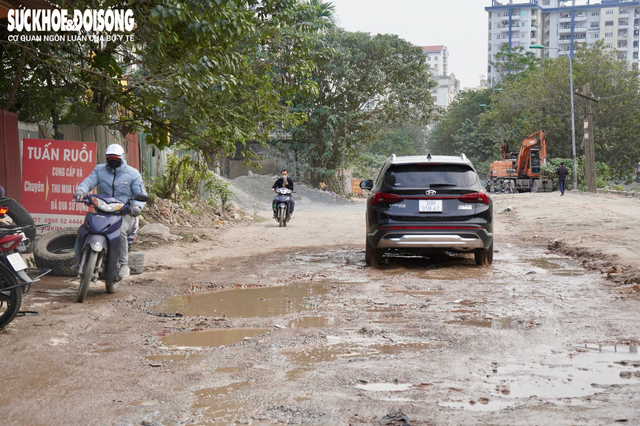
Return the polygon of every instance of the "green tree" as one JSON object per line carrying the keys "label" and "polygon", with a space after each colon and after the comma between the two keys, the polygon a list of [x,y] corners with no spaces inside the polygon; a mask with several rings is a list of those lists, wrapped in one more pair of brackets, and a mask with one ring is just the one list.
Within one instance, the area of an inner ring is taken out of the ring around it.
{"label": "green tree", "polygon": [[118,124],[124,133],[143,129],[149,136],[149,140],[162,147],[168,143],[168,135],[203,151],[211,157],[235,147],[235,141],[264,137],[273,121],[296,122],[296,118],[279,101],[282,94],[292,96],[299,91],[314,93],[318,87],[310,78],[318,52],[316,48],[318,29],[327,27],[313,6],[292,0],[218,0],[211,2],[196,0],[179,0],[139,2],[108,0],[96,6],[95,1],[71,0],[64,3],[68,9],[102,8],[133,9],[136,22],[133,43],[125,39],[109,42],[31,42],[20,44],[6,41],[7,27],[2,27],[0,63],[4,72],[0,76],[0,88],[5,106],[19,114],[20,119],[28,121],[54,121],[88,124]]}
{"label": "green tree", "polygon": [[322,35],[321,43],[335,52],[334,57],[324,64],[319,65],[313,76],[320,90],[317,94],[297,97],[293,101],[292,111],[303,113],[307,117],[306,124],[290,128],[291,142],[287,143],[305,172],[309,173],[312,184],[317,185],[322,182],[331,185],[336,189],[340,187],[336,179],[336,173],[346,164],[357,156],[359,150],[366,151],[369,144],[381,130],[402,124],[425,125],[432,119],[433,103],[429,90],[436,85],[431,78],[421,49],[393,35],[371,35],[367,33],[352,33],[337,28]]}
{"label": "green tree", "polygon": [[416,125],[406,125],[398,127],[382,130],[376,137],[370,145],[369,152],[376,155],[388,156],[392,154],[401,155],[415,155],[426,154],[426,136],[425,127]]}
{"label": "green tree", "polygon": [[530,71],[535,70],[540,62],[540,60],[534,57],[532,53],[527,51],[523,46],[510,47],[508,43],[503,43],[498,51],[494,56],[494,61],[489,62],[498,76],[497,82],[503,82],[523,78]]}

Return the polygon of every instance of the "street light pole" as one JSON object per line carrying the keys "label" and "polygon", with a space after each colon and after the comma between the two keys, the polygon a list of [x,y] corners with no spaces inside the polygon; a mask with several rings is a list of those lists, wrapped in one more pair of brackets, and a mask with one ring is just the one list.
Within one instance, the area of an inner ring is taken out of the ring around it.
{"label": "street light pole", "polygon": [[572,59],[570,54],[565,50],[561,48],[557,47],[545,47],[541,45],[530,45],[529,48],[534,49],[555,49],[565,53],[569,61],[570,71],[570,92],[571,114],[572,145],[573,174],[573,189],[576,190],[578,189],[577,182],[577,166],[576,153],[575,130],[574,98],[573,78],[572,65]]}

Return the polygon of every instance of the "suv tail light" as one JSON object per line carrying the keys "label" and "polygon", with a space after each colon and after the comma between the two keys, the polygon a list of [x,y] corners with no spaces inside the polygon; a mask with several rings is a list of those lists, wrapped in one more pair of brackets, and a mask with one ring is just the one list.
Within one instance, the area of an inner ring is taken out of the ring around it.
{"label": "suv tail light", "polygon": [[396,194],[390,193],[380,192],[378,192],[374,194],[372,201],[372,205],[374,205],[380,202],[383,202],[390,203],[402,201],[404,198]]}
{"label": "suv tail light", "polygon": [[470,193],[464,194],[459,198],[463,201],[468,202],[483,203],[489,205],[490,201],[488,195],[484,192],[473,192],[475,193]]}

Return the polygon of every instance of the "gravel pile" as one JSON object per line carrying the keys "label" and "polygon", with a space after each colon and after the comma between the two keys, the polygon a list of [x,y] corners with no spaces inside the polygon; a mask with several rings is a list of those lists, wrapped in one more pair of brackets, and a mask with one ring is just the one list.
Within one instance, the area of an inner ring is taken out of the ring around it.
{"label": "gravel pile", "polygon": [[[260,175],[254,174],[250,176],[241,176],[232,180],[228,180],[229,188],[233,193],[233,199],[243,210],[270,210],[272,201],[275,195],[271,190],[272,185],[279,177],[275,175]],[[314,189],[294,181],[294,196],[297,211],[324,209],[331,206],[338,206],[353,205],[355,208],[357,205],[351,201],[330,192]]]}

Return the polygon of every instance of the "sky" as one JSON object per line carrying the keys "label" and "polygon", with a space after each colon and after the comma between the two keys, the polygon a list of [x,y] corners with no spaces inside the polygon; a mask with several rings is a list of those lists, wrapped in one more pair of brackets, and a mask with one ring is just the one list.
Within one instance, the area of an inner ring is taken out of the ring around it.
{"label": "sky", "polygon": [[384,33],[395,34],[417,46],[446,45],[449,52],[449,73],[454,73],[457,79],[461,81],[461,88],[479,86],[481,76],[486,76],[488,50],[487,35],[488,16],[484,8],[491,5],[491,0],[325,0],[334,4],[339,26],[349,31],[369,32],[373,34]]}

